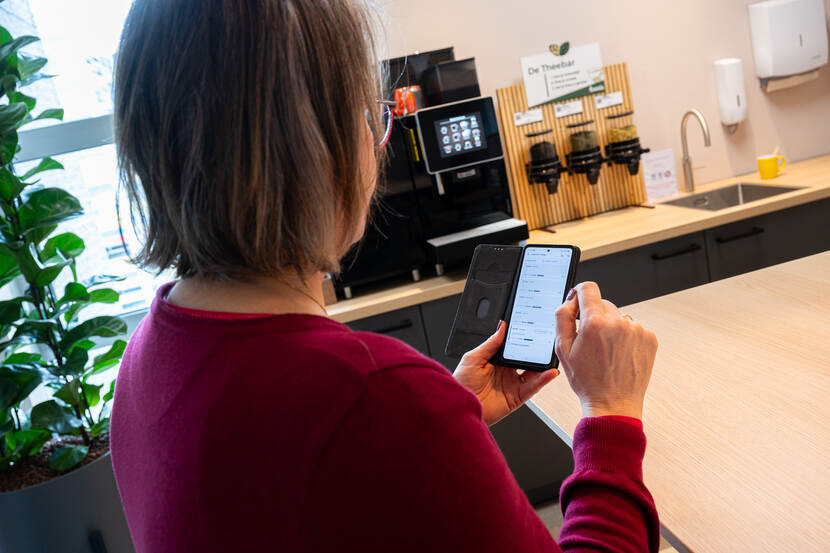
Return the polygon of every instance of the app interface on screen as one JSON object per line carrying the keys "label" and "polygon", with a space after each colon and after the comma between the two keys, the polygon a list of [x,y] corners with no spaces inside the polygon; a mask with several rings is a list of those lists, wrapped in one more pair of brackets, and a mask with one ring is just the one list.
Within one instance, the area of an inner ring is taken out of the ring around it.
{"label": "app interface on screen", "polygon": [[441,157],[446,157],[486,148],[486,143],[482,128],[482,118],[480,112],[473,113],[444,120],[435,121],[435,125]]}
{"label": "app interface on screen", "polygon": [[527,248],[523,260],[505,344],[503,357],[510,360],[546,364],[551,361],[556,336],[555,329],[555,311],[563,302],[572,253],[572,249],[562,248]]}

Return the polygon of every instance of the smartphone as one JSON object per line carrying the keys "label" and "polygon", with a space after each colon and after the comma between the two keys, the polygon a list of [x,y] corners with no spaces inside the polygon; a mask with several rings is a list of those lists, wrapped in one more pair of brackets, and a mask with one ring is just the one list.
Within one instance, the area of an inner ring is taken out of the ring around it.
{"label": "smartphone", "polygon": [[566,294],[574,285],[576,269],[581,251],[575,246],[533,244],[524,248],[505,316],[507,327],[505,342],[493,362],[501,366],[542,372],[558,366],[558,360],[554,351],[556,336],[556,324],[555,311],[565,300]]}

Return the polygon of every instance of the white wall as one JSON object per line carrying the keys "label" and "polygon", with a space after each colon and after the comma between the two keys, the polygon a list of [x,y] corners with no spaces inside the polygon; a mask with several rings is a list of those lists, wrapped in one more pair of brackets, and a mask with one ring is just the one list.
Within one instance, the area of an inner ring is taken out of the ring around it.
{"label": "white wall", "polygon": [[[634,97],[635,119],[643,144],[653,149],[672,147],[680,169],[680,120],[686,109],[694,107],[704,112],[712,132],[712,146],[704,149],[701,131],[693,121],[689,125],[689,145],[698,184],[756,170],[755,155],[769,153],[779,144],[783,154],[793,161],[830,153],[830,65],[823,68],[817,81],[767,95],[760,89],[755,73],[746,5],[751,0],[418,0],[386,0],[388,53],[394,56],[455,45],[456,58],[475,57],[482,94],[495,96],[495,90],[521,82],[519,57],[544,52],[549,44],[569,40],[572,45],[600,42],[604,65],[627,62]],[[735,135],[728,135],[719,121],[712,62],[725,56],[742,58],[747,90],[748,117]],[[824,1],[830,18],[830,0]]]}

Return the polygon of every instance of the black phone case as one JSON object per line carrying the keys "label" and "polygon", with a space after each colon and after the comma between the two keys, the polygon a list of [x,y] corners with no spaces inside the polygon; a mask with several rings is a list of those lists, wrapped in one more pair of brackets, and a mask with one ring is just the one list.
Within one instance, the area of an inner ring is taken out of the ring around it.
{"label": "black phone case", "polygon": [[478,346],[494,333],[498,324],[504,317],[523,250],[522,246],[490,245],[478,245],[474,252],[463,293],[457,309],[445,351],[448,356],[458,358],[468,351]]}

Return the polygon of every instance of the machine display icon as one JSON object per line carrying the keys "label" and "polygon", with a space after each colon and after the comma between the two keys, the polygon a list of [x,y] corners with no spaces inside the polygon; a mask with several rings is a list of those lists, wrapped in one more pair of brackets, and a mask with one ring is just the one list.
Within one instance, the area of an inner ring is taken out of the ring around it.
{"label": "machine display icon", "polygon": [[442,157],[453,156],[458,154],[486,148],[485,133],[481,133],[482,122],[480,112],[476,112],[465,115],[458,116],[434,122],[436,131],[439,138],[439,152]]}

